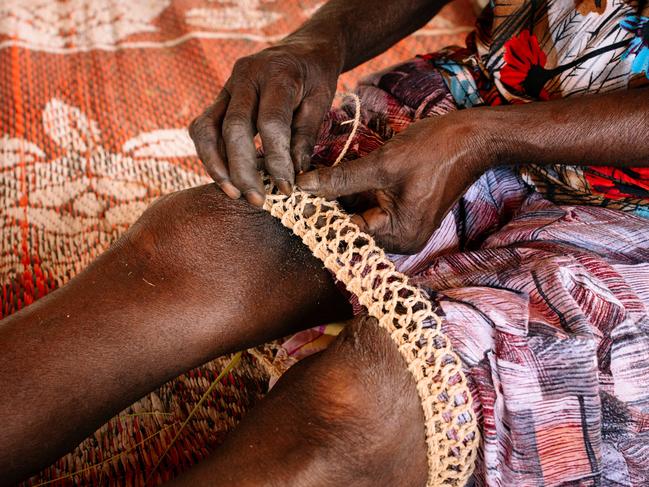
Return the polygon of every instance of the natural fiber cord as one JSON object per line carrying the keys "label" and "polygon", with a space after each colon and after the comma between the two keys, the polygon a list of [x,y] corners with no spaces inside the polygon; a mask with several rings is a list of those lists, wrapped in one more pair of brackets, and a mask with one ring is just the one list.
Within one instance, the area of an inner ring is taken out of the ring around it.
{"label": "natural fiber cord", "polygon": [[[267,197],[264,208],[302,240],[316,257],[336,276],[388,333],[397,346],[416,382],[424,414],[429,468],[427,486],[464,486],[472,472],[479,442],[479,433],[466,378],[461,368],[461,362],[441,328],[441,319],[433,310],[430,302],[417,287],[410,285],[406,276],[398,271],[370,236],[359,229],[342,210],[338,203],[308,194],[296,188],[289,197],[278,192],[276,187],[266,178]],[[344,147],[334,163],[338,164],[344,158],[360,123],[361,109],[359,96],[349,93],[355,104],[355,117],[347,123],[352,123],[352,129]]]}
{"label": "natural fiber cord", "polygon": [[340,208],[337,202],[331,202],[296,189],[291,196],[280,195],[272,184],[267,184],[268,194],[264,208],[302,239],[311,251],[347,288],[388,333],[397,346],[415,379],[425,417],[429,467],[428,486],[463,486],[472,472],[479,439],[476,417],[472,408],[472,400],[459,358],[452,350],[450,341],[441,331],[441,319],[433,310],[430,302],[419,289],[409,284],[406,276],[398,272],[390,261],[369,235],[362,232]]}

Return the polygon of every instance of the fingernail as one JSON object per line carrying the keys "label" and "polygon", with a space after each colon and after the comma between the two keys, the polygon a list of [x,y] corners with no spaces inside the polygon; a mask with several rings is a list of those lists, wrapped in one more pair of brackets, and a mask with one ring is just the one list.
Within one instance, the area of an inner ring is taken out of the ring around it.
{"label": "fingernail", "polygon": [[264,203],[265,199],[265,197],[255,190],[249,190],[244,193],[246,200],[251,204],[258,207],[262,207]]}
{"label": "fingernail", "polygon": [[302,190],[309,192],[314,192],[318,190],[319,184],[319,177],[317,171],[310,171],[310,172],[298,175],[296,183]]}
{"label": "fingernail", "polygon": [[354,214],[350,219],[353,223],[357,225],[361,231],[368,233],[369,232],[367,223],[366,222],[362,216],[357,214]]}
{"label": "fingernail", "polygon": [[237,199],[241,197],[241,192],[231,183],[227,181],[223,181],[225,182],[218,183],[222,191],[229,197],[233,199]]}
{"label": "fingernail", "polygon": [[279,189],[284,195],[289,196],[292,192],[292,186],[287,180],[281,179],[276,179],[275,181]]}
{"label": "fingernail", "polygon": [[301,171],[306,171],[310,168],[311,162],[311,157],[307,154],[303,154],[300,161],[300,167]]}

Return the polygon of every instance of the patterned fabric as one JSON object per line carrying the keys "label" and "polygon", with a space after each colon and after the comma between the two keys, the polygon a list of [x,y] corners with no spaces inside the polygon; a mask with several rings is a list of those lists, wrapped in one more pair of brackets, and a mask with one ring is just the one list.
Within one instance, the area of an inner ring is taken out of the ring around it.
{"label": "patterned fabric", "polygon": [[[446,316],[446,327],[472,381],[485,441],[475,482],[490,485],[554,485],[581,480],[583,484],[646,485],[648,481],[647,354],[647,221],[609,209],[558,206],[540,197],[511,172],[499,171],[486,174],[464,197],[421,253],[414,257],[394,256],[401,269],[418,278]],[[207,181],[183,128],[223,84],[234,59],[259,49],[296,27],[320,2],[173,0],[130,2],[122,0],[4,0],[0,5],[0,158],[2,316],[10,314],[66,282],[113,242],[157,195]],[[230,360],[224,357],[165,385],[110,421],[75,450],[32,479],[27,485],[142,485],[193,405]],[[360,85],[365,123],[348,157],[368,153],[417,118],[445,113],[455,107],[453,94],[462,90],[464,105],[507,101],[477,64],[473,51],[456,49],[425,57],[370,77]],[[268,378],[253,359],[245,355],[241,363],[226,376],[165,457],[149,485],[164,481],[203,457],[262,395]],[[447,12],[387,56],[362,68],[365,73],[409,52],[425,52],[458,41],[457,34],[468,31],[465,3]],[[316,159],[323,163],[335,159],[348,132],[349,106],[328,116],[317,148]],[[279,358],[289,361],[318,349],[340,330],[332,325],[289,340]],[[629,42],[626,64],[633,63],[644,47],[644,19],[629,19],[625,28]],[[344,76],[340,88],[350,87],[356,74]],[[451,53],[474,61],[463,64],[453,61]]]}
{"label": "patterned fabric", "polygon": [[[451,49],[428,56],[442,71],[458,106],[495,105],[552,99],[615,91],[649,84],[649,9],[644,2],[621,0],[546,0],[540,1],[524,0],[506,1],[494,0],[478,20],[477,30],[469,35],[466,49]],[[624,170],[602,167],[587,167],[588,161],[584,161],[584,166],[553,166],[547,167],[527,166],[521,169],[522,176],[551,200],[562,203],[598,204],[646,215],[649,207],[649,169],[643,167]]]}
{"label": "patterned fabric", "polygon": [[465,251],[439,255],[434,252],[399,260],[405,268],[417,273],[414,281],[428,289],[445,315],[444,331],[449,334],[470,375],[482,422],[483,446],[475,484],[492,486],[565,484],[642,486],[649,484],[649,287],[645,276],[649,268],[649,221],[608,209],[583,206],[557,206],[530,189],[507,169],[488,173],[465,196],[459,208],[444,223],[438,233],[464,239]]}
{"label": "patterned fabric", "polygon": [[[398,268],[428,292],[444,319],[443,327],[463,361],[482,428],[483,442],[473,483],[492,487],[582,485],[644,486],[649,484],[649,280],[649,220],[607,208],[556,204],[543,197],[510,169],[500,169],[486,173],[460,200],[421,252],[413,256],[392,255]],[[373,150],[416,119],[447,113],[456,108],[441,71],[425,58],[418,58],[364,79],[356,90],[362,101],[362,124],[352,145],[352,159]],[[353,115],[352,103],[329,114],[316,149],[320,164],[332,163],[347,138],[350,126],[341,124]],[[316,350],[325,331],[315,329],[293,336],[278,355],[279,366]]]}
{"label": "patterned fabric", "polygon": [[477,61],[494,82],[499,92],[509,101],[539,100],[626,89],[633,78],[646,78],[645,73],[636,69],[632,61],[635,55],[623,56],[635,34],[621,23],[628,17],[639,15],[641,7],[637,1],[611,0],[585,0],[570,2],[559,0],[532,1],[518,0],[513,2],[496,1],[483,14],[472,40],[475,44]]}
{"label": "patterned fabric", "polygon": [[[319,6],[321,0],[64,0],[0,0],[0,317],[15,312],[68,281],[117,239],[153,200],[162,194],[208,181],[186,132],[187,124],[216,96],[237,58],[258,51],[296,28]],[[34,477],[27,485],[84,485],[141,486],[152,473],[148,486],[159,484],[204,457],[264,394],[269,378],[266,370],[246,353],[236,367],[222,379],[214,393],[196,413],[173,446],[170,442],[199,398],[231,360],[226,356],[176,378],[115,417],[68,455]],[[384,55],[341,79],[340,89],[348,89],[359,76],[417,52],[425,52],[462,39],[473,22],[468,0],[464,0]],[[170,449],[155,472],[153,466],[169,445]]]}

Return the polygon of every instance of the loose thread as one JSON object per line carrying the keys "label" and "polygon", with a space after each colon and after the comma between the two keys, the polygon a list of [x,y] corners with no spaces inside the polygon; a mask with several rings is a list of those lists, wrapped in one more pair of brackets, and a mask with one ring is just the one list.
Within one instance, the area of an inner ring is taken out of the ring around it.
{"label": "loose thread", "polygon": [[191,419],[195,414],[203,403],[225,376],[228,373],[238,364],[242,356],[242,352],[237,352],[230,361],[214,380],[190,412],[179,428],[175,435],[167,446],[162,454],[145,480],[144,487],[146,487],[163,460],[182,432]]}
{"label": "loose thread", "polygon": [[[266,176],[267,198],[263,208],[296,234],[311,251],[347,288],[388,333],[400,352],[415,380],[425,419],[425,430],[428,453],[428,487],[465,485],[473,470],[480,436],[471,396],[460,358],[452,349],[451,341],[443,332],[441,319],[432,308],[430,301],[418,288],[409,284],[407,276],[397,271],[394,264],[376,244],[371,236],[361,231],[335,201],[329,201],[306,193],[296,188],[290,196],[281,195]],[[356,105],[355,119],[342,123],[353,123],[352,130],[334,165],[338,164],[346,156],[360,122],[360,99],[351,93]]]}
{"label": "loose thread", "polygon": [[179,424],[178,421],[164,426],[159,430],[153,433],[131,447],[128,448],[124,451],[118,453],[99,463],[91,465],[82,469],[72,472],[56,478],[35,484],[33,487],[41,487],[52,484],[56,482],[68,479],[72,479],[76,476],[94,469],[102,467],[112,462],[116,459],[133,451],[143,445],[148,441],[160,435],[165,431]]}
{"label": "loose thread", "polygon": [[360,99],[358,95],[352,92],[341,95],[343,97],[349,97],[353,99],[355,106],[355,114],[353,119],[340,123],[343,124],[347,124],[352,123],[352,128],[350,133],[340,153],[332,165],[335,166],[340,163],[347,153],[355,136],[357,131],[360,124],[361,112],[361,103]]}

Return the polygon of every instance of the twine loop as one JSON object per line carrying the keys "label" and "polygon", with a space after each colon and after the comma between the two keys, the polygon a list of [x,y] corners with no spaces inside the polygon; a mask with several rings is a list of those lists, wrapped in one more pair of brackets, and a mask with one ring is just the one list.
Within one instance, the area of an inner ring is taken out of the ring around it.
{"label": "twine loop", "polygon": [[[466,377],[462,370],[460,357],[453,351],[450,339],[442,332],[441,319],[432,308],[431,302],[420,289],[410,284],[407,277],[399,272],[371,236],[361,231],[335,201],[331,201],[303,192],[297,187],[290,196],[285,196],[266,178],[267,199],[263,208],[296,234],[319,260],[336,276],[388,333],[406,362],[408,369],[415,379],[424,414],[428,464],[429,469],[427,486],[464,486],[473,470],[479,442],[479,432]],[[334,165],[342,161],[350,146],[360,124],[360,100],[356,94],[350,94],[356,105],[355,115],[352,121],[352,130]]]}

